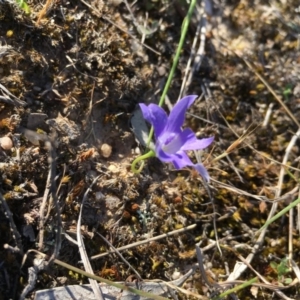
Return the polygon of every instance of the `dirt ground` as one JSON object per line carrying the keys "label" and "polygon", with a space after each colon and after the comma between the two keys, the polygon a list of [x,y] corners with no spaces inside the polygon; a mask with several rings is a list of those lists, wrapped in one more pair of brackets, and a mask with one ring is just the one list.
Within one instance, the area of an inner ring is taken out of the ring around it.
{"label": "dirt ground", "polygon": [[[48,259],[54,254],[59,260],[84,270],[75,239],[80,210],[86,191],[91,188],[84,202],[81,220],[81,233],[94,273],[112,281],[126,281],[134,273],[115,253],[97,257],[111,249],[102,236],[117,248],[168,233],[159,239],[122,251],[123,256],[144,280],[157,279],[171,281],[179,278],[197,264],[201,267],[185,282],[177,296],[182,299],[208,299],[257,276],[256,284],[230,295],[227,299],[300,299],[299,290],[300,271],[299,210],[289,211],[270,225],[266,231],[257,232],[269,218],[298,198],[299,190],[300,70],[300,1],[199,0],[164,107],[168,111],[181,95],[196,94],[200,97],[189,111],[186,123],[200,137],[216,136],[213,145],[200,154],[211,177],[209,188],[204,185],[200,176],[192,169],[176,170],[154,158],[147,160],[140,175],[132,174],[130,167],[133,160],[146,150],[135,135],[131,119],[139,103],[158,103],[168,76],[180,37],[182,23],[189,7],[185,0],[101,1],[66,0],[29,1],[30,15],[26,13],[12,1],[2,0],[0,4],[0,189],[1,196],[0,225],[0,299],[18,299],[28,284],[28,271],[39,254],[33,250],[46,254]],[[42,269],[26,299],[34,299],[36,291],[60,286],[88,283],[88,279],[53,263],[50,268]],[[245,262],[243,271],[237,272],[239,262]],[[196,252],[196,243],[202,251],[201,258]],[[195,161],[195,155],[192,151],[189,156]]]}

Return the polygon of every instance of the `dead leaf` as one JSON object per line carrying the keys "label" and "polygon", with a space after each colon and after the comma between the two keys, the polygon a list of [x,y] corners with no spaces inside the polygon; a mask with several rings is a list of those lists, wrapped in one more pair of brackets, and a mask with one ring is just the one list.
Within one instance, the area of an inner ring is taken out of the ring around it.
{"label": "dead leaf", "polygon": [[259,205],[259,209],[261,213],[264,213],[266,209],[267,205],[266,202],[262,201],[261,201]]}

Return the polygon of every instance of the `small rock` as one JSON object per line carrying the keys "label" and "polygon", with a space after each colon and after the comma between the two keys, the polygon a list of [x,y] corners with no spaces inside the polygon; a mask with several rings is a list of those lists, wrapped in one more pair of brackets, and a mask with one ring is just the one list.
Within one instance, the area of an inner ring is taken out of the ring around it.
{"label": "small rock", "polygon": [[97,175],[96,171],[92,170],[89,170],[86,174],[85,178],[87,182],[92,182],[97,176]]}
{"label": "small rock", "polygon": [[28,117],[27,126],[28,129],[37,130],[35,129],[45,127],[45,120],[48,116],[46,114],[42,113],[30,113]]}
{"label": "small rock", "polygon": [[134,154],[140,155],[141,153],[141,151],[139,147],[136,147],[134,150]]}
{"label": "small rock", "polygon": [[101,155],[106,158],[110,157],[112,152],[112,147],[109,145],[105,143],[101,146],[100,151],[101,151]]}
{"label": "small rock", "polygon": [[110,165],[109,167],[108,165],[108,170],[112,172],[113,173],[118,173],[119,171],[119,169],[114,165]]}
{"label": "small rock", "polygon": [[100,191],[99,191],[95,193],[96,199],[97,200],[104,200],[105,199],[105,195]]}
{"label": "small rock", "polygon": [[25,100],[28,105],[32,105],[34,102],[34,100],[30,97],[25,97]]}
{"label": "small rock", "polygon": [[166,73],[166,68],[164,66],[161,66],[157,67],[157,69],[159,76],[164,76]]}
{"label": "small rock", "polygon": [[109,0],[108,2],[114,6],[116,6],[120,5],[123,1],[124,0]]}
{"label": "small rock", "polygon": [[176,280],[180,278],[182,275],[179,271],[174,271],[174,272],[171,277],[173,279],[171,280]]}
{"label": "small rock", "polygon": [[13,143],[11,139],[9,137],[5,136],[5,137],[0,138],[0,145],[3,150],[9,150],[13,147]]}
{"label": "small rock", "polygon": [[33,88],[34,91],[39,92],[41,91],[41,87],[35,86]]}

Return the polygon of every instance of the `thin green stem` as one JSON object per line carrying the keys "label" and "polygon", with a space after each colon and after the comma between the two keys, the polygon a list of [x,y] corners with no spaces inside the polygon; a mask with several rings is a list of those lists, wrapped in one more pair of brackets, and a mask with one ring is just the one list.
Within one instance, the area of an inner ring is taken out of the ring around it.
{"label": "thin green stem", "polygon": [[[165,98],[169,89],[176,70],[179,60],[180,56],[184,43],[185,39],[188,29],[197,0],[192,0],[187,14],[183,22],[182,26],[182,30],[179,43],[176,51],[172,66],[166,83],[164,87],[164,89],[159,101],[159,104],[160,108],[164,103]],[[150,142],[152,139],[154,130],[152,125],[149,135],[147,143],[147,146],[149,146]]]}
{"label": "thin green stem", "polygon": [[[166,96],[169,89],[177,67],[182,49],[184,44],[185,39],[195,6],[196,6],[197,0],[192,0],[190,4],[189,9],[185,18],[182,25],[182,29],[180,38],[178,46],[175,55],[171,69],[166,83],[158,105],[161,107],[163,104]],[[152,155],[153,153],[155,157],[155,153],[151,150],[149,152],[135,159],[132,164],[131,168],[132,172],[136,173],[140,173],[144,165],[144,163],[143,162],[139,168],[140,169],[136,169],[136,165],[139,161],[144,160],[149,157],[154,156]],[[153,137],[154,130],[152,125],[150,131],[147,142],[147,147],[149,147],[149,145]],[[147,155],[151,153],[151,155],[149,156]]]}
{"label": "thin green stem", "polygon": [[289,211],[291,209],[296,206],[300,203],[300,198],[299,198],[295,200],[290,204],[286,207],[280,211],[274,216],[265,222],[265,224],[255,233],[257,234],[261,232],[261,231],[267,227],[272,223]]}
{"label": "thin green stem", "polygon": [[[145,154],[138,157],[134,160],[131,166],[131,171],[136,174],[140,173],[142,171],[144,164],[144,160],[155,156],[155,152],[152,150],[151,150]],[[136,168],[137,163],[140,162],[141,160],[142,162],[139,168]]]}
{"label": "thin green stem", "polygon": [[231,293],[235,293],[240,290],[244,289],[249,286],[258,281],[258,280],[255,276],[255,278],[249,280],[245,282],[244,283],[237,286],[222,293],[220,295],[213,298],[211,299],[214,300],[219,300],[231,294]]}
{"label": "thin green stem", "polygon": [[172,68],[171,69],[165,86],[158,105],[161,106],[163,105],[164,101],[173,78],[178,64],[181,52],[183,47],[189,24],[191,20],[193,12],[194,11],[197,0],[192,0],[186,17],[185,18],[183,22],[181,35],[180,39],[173,62]]}
{"label": "thin green stem", "polygon": [[117,283],[89,273],[82,270],[66,263],[57,259],[54,259],[54,263],[68,269],[72,271],[103,283],[105,283],[110,286],[113,286],[121,290],[126,290],[141,296],[142,297],[147,297],[148,299],[163,300],[168,300],[168,298],[142,291],[123,284]]}

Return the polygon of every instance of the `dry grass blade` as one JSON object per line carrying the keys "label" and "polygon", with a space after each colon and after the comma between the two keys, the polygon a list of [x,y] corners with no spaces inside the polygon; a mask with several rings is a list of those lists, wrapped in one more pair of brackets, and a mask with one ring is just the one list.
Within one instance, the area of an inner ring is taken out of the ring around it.
{"label": "dry grass blade", "polygon": [[197,244],[196,247],[196,252],[198,263],[202,278],[208,287],[212,288],[215,287],[220,288],[220,287],[217,283],[213,284],[209,281],[207,276],[206,273],[203,263],[203,257],[202,252],[199,246]]}
{"label": "dry grass blade", "polygon": [[0,200],[2,208],[6,217],[8,218],[12,234],[13,239],[15,240],[16,246],[17,248],[13,250],[16,251],[22,254],[23,254],[22,238],[21,237],[18,231],[14,221],[13,219],[13,215],[10,210],[8,205],[7,205],[6,201],[3,197],[1,193],[0,194]]}
{"label": "dry grass blade", "polygon": [[[229,251],[234,252],[237,257],[241,260],[244,265],[245,265],[255,273],[264,283],[264,287],[267,288],[271,289],[279,296],[283,299],[288,300],[293,300],[282,293],[280,286],[273,285],[269,282],[258,272],[254,269],[248,261],[248,260],[234,250],[227,247],[226,247]],[[231,280],[227,279],[223,284],[231,282]]]}
{"label": "dry grass blade", "polygon": [[40,206],[39,216],[40,214],[39,227],[40,231],[39,232],[39,239],[38,248],[41,252],[44,246],[44,233],[45,227],[44,229],[45,219],[45,211],[49,194],[50,193],[51,179],[51,170],[49,167],[49,170],[46,184],[42,202]]}
{"label": "dry grass blade", "polygon": [[[297,205],[297,225],[298,233],[300,233],[300,205]],[[298,198],[300,198],[300,189],[298,193]]]}
{"label": "dry grass blade", "polygon": [[38,20],[36,21],[36,25],[39,26],[41,21],[46,15],[50,10],[53,4],[53,0],[46,0],[46,2],[42,9],[38,14]]}
{"label": "dry grass blade", "polygon": [[127,34],[134,40],[157,55],[161,55],[160,53],[151,47],[143,43],[142,43],[136,38],[131,34],[130,33],[123,30],[119,25],[112,21],[108,18],[104,16],[94,7],[85,1],[84,0],[80,0],[82,3],[94,11],[97,15],[105,20],[123,32]]}
{"label": "dry grass blade", "polygon": [[[201,32],[202,24],[202,19],[200,15],[198,18],[199,19],[195,35],[194,37],[190,55],[186,66],[185,71],[184,77],[182,82],[180,91],[177,102],[178,100],[182,98],[189,86],[195,69],[195,67],[191,67],[192,61],[195,59],[196,51],[195,51],[198,38]],[[199,9],[195,9],[196,13],[199,13]],[[196,65],[194,61],[193,66]],[[205,43],[205,38],[204,41]]]}
{"label": "dry grass blade", "polygon": [[[154,298],[218,299],[295,299],[299,296],[300,224],[300,143],[297,132],[300,119],[299,0],[278,1],[276,7],[265,0],[250,1],[178,0],[173,1],[99,0],[58,1],[54,0],[30,1],[30,16],[9,0],[0,1],[1,24],[0,64],[0,191],[5,201],[0,200],[0,299],[46,297],[49,292],[57,298],[61,290],[77,299],[83,290],[96,298],[101,298],[98,287],[89,285],[88,277],[98,281],[103,298],[115,297],[131,299],[142,297]],[[190,108],[182,129],[190,128],[198,138],[214,136],[211,151],[187,152],[192,162],[201,162],[208,170],[211,180],[206,190],[198,173],[190,168],[179,169],[154,157],[149,159],[138,176],[129,171],[132,160],[145,149],[133,134],[146,133],[142,140],[147,145],[149,124],[143,115],[132,122],[133,133],[128,122],[139,103],[159,103],[164,110],[171,109],[177,99],[190,94],[200,95]],[[95,274],[81,273],[85,267],[73,268],[81,260],[91,264]],[[56,130],[55,148],[48,148],[50,133]],[[86,190],[97,175],[102,175],[87,196]],[[21,256],[19,246],[23,247],[25,264],[20,267]],[[80,214],[78,237],[81,259],[76,238],[76,226]],[[13,141],[10,150],[3,143],[5,139]],[[113,245],[106,244],[98,235],[92,236],[98,232]],[[48,255],[37,254],[36,249],[43,249]],[[142,293],[151,289],[153,295]],[[96,276],[98,269],[104,278]],[[79,210],[85,193],[86,199]],[[155,49],[146,48],[144,42]],[[10,212],[3,206],[6,202]]]}
{"label": "dry grass blade", "polygon": [[[164,234],[151,238],[141,241],[137,242],[124,246],[117,248],[116,249],[116,250],[120,251],[129,249],[137,246],[164,238],[168,238],[170,236],[177,234],[182,233],[189,230],[195,229],[197,225],[195,224],[188,226],[187,227],[172,231],[168,233]],[[93,256],[90,258],[91,260],[98,259],[102,257],[104,257],[110,254],[111,253],[115,253],[112,251],[107,251],[107,252]]]}
{"label": "dry grass blade", "polygon": [[228,190],[240,195],[244,195],[252,198],[256,200],[271,203],[283,201],[288,201],[292,200],[294,196],[297,192],[298,191],[298,187],[296,187],[292,190],[281,196],[277,198],[271,199],[271,200],[264,196],[259,196],[248,192],[231,185],[221,182],[212,178],[211,181],[218,185],[218,187],[227,189]]}
{"label": "dry grass blade", "polygon": [[[243,58],[242,58],[246,64],[255,74],[263,83],[274,97],[277,101],[284,109],[288,115],[293,121],[297,126],[299,128],[300,128],[300,124],[293,114],[290,110],[284,103],[271,87],[266,81],[259,73],[255,71],[253,67],[250,63],[250,62]],[[237,56],[239,56],[238,53]]]}
{"label": "dry grass blade", "polygon": [[106,238],[99,233],[97,231],[96,234],[100,236],[113,250],[121,259],[136,275],[138,279],[142,281],[142,277],[140,275],[132,266],[122,255]]}
{"label": "dry grass blade", "polygon": [[0,89],[4,95],[5,96],[0,96],[0,101],[2,100],[3,102],[14,105],[18,107],[23,107],[27,105],[27,103],[21,100],[15,96],[7,89],[1,84],[0,85]]}
{"label": "dry grass blade", "polygon": [[[235,272],[231,273],[229,277],[228,276],[228,281],[236,280],[247,268],[247,265],[248,264],[250,264],[254,257],[264,241],[265,235],[266,235],[267,227],[265,227],[261,232],[255,244],[253,253],[249,254],[246,259],[246,263],[239,264],[239,265],[235,270]],[[296,142],[300,134],[300,128],[295,135],[292,138],[287,148],[286,149],[284,157],[282,163],[284,165],[287,163],[290,152],[292,148]],[[283,182],[283,178],[285,174],[285,168],[281,165],[280,173],[277,186],[275,198],[280,198]],[[274,202],[272,206],[270,213],[269,212],[268,221],[274,215],[276,211],[278,206],[278,202]],[[275,292],[285,299],[291,299],[283,295],[280,291]]]}
{"label": "dry grass blade", "polygon": [[[95,178],[90,186],[86,191],[83,197],[83,199],[81,205],[77,223],[77,241],[80,254],[84,267],[87,273],[94,274],[89,260],[86,251],[82,237],[81,232],[81,223],[82,213],[84,205],[85,199],[86,201],[87,196],[95,182],[98,180],[99,176]],[[94,293],[96,299],[104,299],[99,285],[97,281],[93,279],[89,278],[90,283]]]}
{"label": "dry grass blade", "polygon": [[61,240],[62,224],[60,206],[58,202],[57,194],[56,181],[56,161],[57,155],[56,157],[55,140],[56,137],[55,134],[51,137],[50,141],[46,142],[46,146],[48,147],[49,153],[49,159],[48,157],[50,168],[50,190],[54,205],[56,220],[55,244],[53,252],[48,262],[49,266],[51,264],[56,257],[58,257],[60,251],[61,245]]}
{"label": "dry grass blade", "polygon": [[[208,300],[209,298],[205,296],[202,296],[180,287],[188,278],[194,274],[198,266],[195,264],[189,271],[180,278],[176,280],[170,282],[162,281],[165,284],[171,288],[178,291],[187,296],[202,300]],[[156,281],[155,279],[154,281]]]}
{"label": "dry grass blade", "polygon": [[299,284],[300,280],[300,271],[299,267],[295,261],[293,260],[290,261],[291,265],[291,266],[297,278]]}

